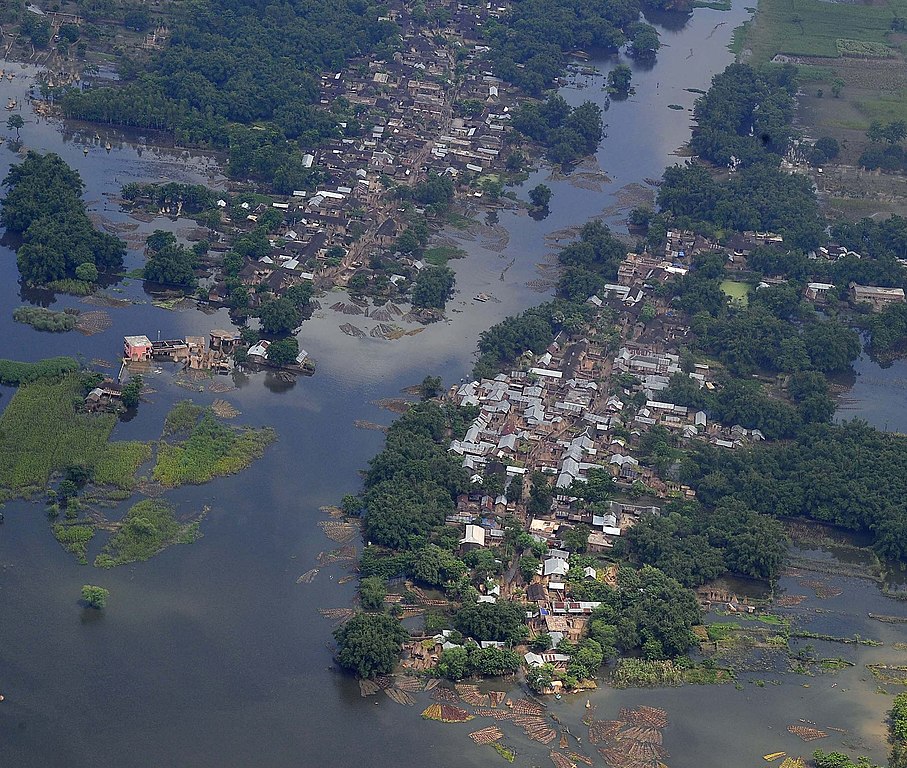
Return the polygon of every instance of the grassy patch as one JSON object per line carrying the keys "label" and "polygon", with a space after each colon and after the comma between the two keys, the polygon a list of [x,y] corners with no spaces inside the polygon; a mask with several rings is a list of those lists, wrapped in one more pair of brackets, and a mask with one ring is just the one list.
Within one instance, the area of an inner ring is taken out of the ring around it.
{"label": "grassy patch", "polygon": [[149,499],[137,503],[128,511],[120,527],[112,536],[94,562],[97,567],[109,568],[128,563],[147,560],[170,545],[191,543],[199,538],[198,520],[182,524],[176,520],[172,506],[164,501]]}
{"label": "grassy patch", "polygon": [[474,224],[474,220],[461,214],[450,211],[446,215],[446,220],[448,224],[456,229],[463,230]]}
{"label": "grassy patch", "polygon": [[165,420],[163,432],[164,436],[190,433],[197,424],[205,409],[201,406],[196,405],[190,400],[184,400],[174,405],[167,415]]}
{"label": "grassy patch", "polygon": [[748,298],[751,288],[747,283],[737,281],[725,280],[719,284],[720,290],[731,299],[732,303],[745,307],[748,303]]}
{"label": "grassy patch", "polygon": [[695,8],[708,8],[720,11],[730,11],[732,7],[731,0],[694,0],[692,7]]}
{"label": "grassy patch", "polygon": [[425,250],[424,255],[424,260],[428,263],[435,266],[445,266],[450,259],[456,259],[465,257],[466,253],[461,249],[453,246],[437,246]]}
{"label": "grassy patch", "polygon": [[72,464],[81,464],[93,467],[106,450],[108,440],[117,418],[111,414],[85,414],[76,412],[76,406],[82,399],[82,388],[78,375],[70,374],[55,382],[43,380],[19,387],[0,419],[0,486],[16,491],[46,485],[52,473]]}
{"label": "grassy patch", "polygon": [[135,441],[108,443],[105,450],[100,456],[94,466],[93,480],[95,484],[114,486],[126,490],[131,489],[134,485],[136,473],[140,466],[151,458],[151,444]]}
{"label": "grassy patch", "polygon": [[616,688],[654,687],[677,686],[684,682],[686,670],[670,661],[655,661],[633,658],[624,658],[619,660],[611,675],[611,684]]}
{"label": "grassy patch", "polygon": [[177,443],[161,442],[158,449],[157,462],[153,471],[153,478],[164,485],[173,487],[183,484],[199,484],[207,482],[218,476],[233,474],[247,467],[253,461],[263,455],[264,450],[276,437],[273,429],[233,428],[219,422],[210,411],[205,411],[184,441]]}
{"label": "grassy patch", "polygon": [[56,523],[53,527],[53,533],[58,542],[69,552],[76,555],[81,564],[87,564],[87,547],[96,532],[93,525]]}

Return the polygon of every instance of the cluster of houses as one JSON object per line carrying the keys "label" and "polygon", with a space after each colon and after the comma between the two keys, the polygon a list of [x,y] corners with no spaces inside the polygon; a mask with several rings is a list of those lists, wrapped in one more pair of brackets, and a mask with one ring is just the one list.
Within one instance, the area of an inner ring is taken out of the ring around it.
{"label": "cluster of houses", "polygon": [[[355,60],[342,70],[322,75],[319,102],[325,108],[342,101],[354,106],[362,131],[340,123],[345,134],[313,148],[303,156],[303,165],[320,171],[329,182],[313,191],[299,190],[269,203],[243,204],[233,211],[223,199],[218,202],[224,220],[240,231],[253,228],[270,209],[281,212],[284,222],[270,239],[271,253],[254,259],[247,258],[238,277],[249,288],[252,306],[264,295],[279,295],[289,287],[309,280],[320,286],[345,285],[357,274],[372,278],[374,254],[390,265],[387,281],[399,291],[406,291],[414,274],[426,266],[419,260],[396,251],[393,246],[408,224],[399,201],[386,194],[390,185],[413,186],[433,173],[451,178],[457,184],[499,168],[504,138],[517,95],[490,72],[482,57],[488,50],[475,43],[480,25],[503,10],[489,5],[458,6],[455,13],[446,5],[436,4],[450,17],[439,29],[426,31],[423,23],[414,23],[407,9],[389,10],[387,16],[403,29],[401,50],[386,61]],[[216,304],[229,301],[229,282],[221,276],[209,288],[208,299]],[[215,253],[229,249],[228,238],[212,247]]]}

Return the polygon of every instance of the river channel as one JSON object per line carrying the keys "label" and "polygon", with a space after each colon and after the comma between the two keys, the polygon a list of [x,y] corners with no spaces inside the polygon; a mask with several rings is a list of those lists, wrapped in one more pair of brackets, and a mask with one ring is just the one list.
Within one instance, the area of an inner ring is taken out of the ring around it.
{"label": "river channel", "polygon": [[[748,15],[739,0],[729,12],[698,9],[690,20],[661,19],[662,49],[654,68],[634,68],[635,95],[606,112],[607,134],[594,164],[570,180],[537,171],[519,194],[542,180],[554,189],[550,216],[535,222],[523,212],[501,210],[496,225],[443,233],[469,253],[453,263],[459,291],[449,306],[448,320],[396,341],[346,336],[338,328],[350,319],[327,308],[344,296],[331,294],[299,334],[301,345],[319,362],[316,376],[288,384],[267,373],[236,377],[230,392],[186,391],[168,370],[147,377],[154,392],[133,420],[117,425],[114,439],[155,439],[171,403],[189,396],[204,405],[223,397],[241,412],[238,423],[276,426],[279,440],[260,461],[242,474],[167,494],[186,514],[211,505],[197,544],[170,548],[150,561],[105,572],[79,565],[56,544],[40,503],[10,502],[0,534],[0,719],[0,766],[23,768],[178,766],[188,768],[281,768],[292,766],[476,766],[496,763],[501,758],[465,736],[488,722],[450,725],[420,720],[421,707],[403,707],[384,697],[361,698],[355,681],[332,667],[330,623],[317,609],[350,605],[355,585],[337,581],[348,572],[339,566],[323,568],[311,583],[296,584],[297,577],[315,566],[318,553],[336,546],[321,533],[319,508],[359,489],[359,471],[381,447],[382,433],[356,428],[356,420],[388,423],[392,415],[373,404],[432,373],[451,384],[468,375],[478,335],[484,328],[551,295],[550,251],[564,231],[597,216],[619,227],[628,209],[654,191],[645,179],[658,179],[687,137],[694,94],[731,61],[729,35]],[[599,718],[614,717],[621,706],[651,704],[669,711],[665,740],[670,766],[705,768],[762,764],[761,754],[783,749],[806,755],[813,750],[785,730],[800,717],[848,730],[820,744],[825,749],[852,742],[879,761],[884,757],[883,714],[889,704],[862,666],[872,655],[890,657],[898,627],[866,620],[866,610],[895,615],[902,606],[886,599],[871,582],[849,579],[843,595],[831,600],[807,599],[798,610],[821,631],[878,637],[888,653],[847,649],[858,664],[835,678],[805,679],[776,674],[779,685],[755,686],[746,675],[739,690],[732,686],[620,692],[604,689],[591,695]],[[136,223],[110,202],[124,183],[136,180],[223,181],[212,158],[151,146],[139,137],[36,119],[26,105],[22,138],[26,148],[57,152],[82,174],[91,211],[132,238],[127,270],[142,265],[138,237],[160,227],[186,234],[191,221]],[[41,334],[11,321],[11,310],[28,299],[58,308],[96,309],[71,296],[20,296],[13,251],[0,246],[0,357],[30,360],[63,353],[115,362],[125,334],[173,337],[227,326],[227,314],[155,308],[137,280],[108,291],[130,304],[106,308],[113,325],[96,336]],[[561,92],[570,102],[605,101],[604,77],[614,60],[584,62]],[[76,601],[83,583],[101,584],[111,591],[109,607],[101,614],[81,609]],[[35,71],[8,64],[19,76],[0,83],[0,100],[13,97],[21,102]],[[552,710],[578,734],[586,697],[552,702]],[[547,765],[547,749],[514,735],[518,765]],[[17,158],[1,147],[0,174]],[[793,577],[782,581],[781,590],[802,590]],[[481,304],[471,299],[481,291],[494,298]],[[353,318],[366,332],[375,322]],[[0,399],[8,402],[13,390],[1,388]]]}

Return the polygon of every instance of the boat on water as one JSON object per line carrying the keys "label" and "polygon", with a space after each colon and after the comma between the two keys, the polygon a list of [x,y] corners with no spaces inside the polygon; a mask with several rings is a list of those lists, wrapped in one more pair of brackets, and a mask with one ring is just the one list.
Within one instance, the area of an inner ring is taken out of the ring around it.
{"label": "boat on water", "polygon": [[482,302],[486,302],[490,300],[491,296],[483,292],[478,294],[474,297],[474,301]]}
{"label": "boat on water", "polygon": [[8,110],[12,110],[16,108],[17,103],[15,99],[10,98],[7,103],[6,108]]}
{"label": "boat on water", "polygon": [[764,760],[770,762],[774,761],[780,758],[785,756],[787,754],[782,751],[780,752],[776,752],[765,755],[763,757]]}
{"label": "boat on water", "polygon": [[105,148],[108,153],[109,152],[111,151],[112,147],[111,143],[108,141],[107,143],[106,141]]}

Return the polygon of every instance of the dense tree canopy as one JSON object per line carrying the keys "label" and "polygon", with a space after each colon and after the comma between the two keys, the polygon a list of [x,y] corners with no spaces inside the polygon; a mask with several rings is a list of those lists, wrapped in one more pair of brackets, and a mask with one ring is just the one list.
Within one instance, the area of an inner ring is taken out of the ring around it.
{"label": "dense tree canopy", "polygon": [[513,127],[519,132],[539,143],[545,147],[551,160],[558,163],[570,163],[595,152],[601,139],[603,130],[602,109],[588,100],[574,109],[559,94],[549,95],[545,102],[525,102],[515,112],[512,119]]}
{"label": "dense tree canopy", "polygon": [[44,284],[57,280],[75,277],[76,268],[85,263],[93,264],[101,273],[121,269],[126,249],[125,244],[116,237],[97,231],[88,217],[81,196],[84,188],[80,175],[55,154],[41,155],[30,151],[22,162],[12,166],[3,183],[8,189],[7,196],[3,199],[0,220],[8,232],[21,235],[21,244],[17,251],[17,261],[22,279],[30,284]]}
{"label": "dense tree canopy", "polygon": [[189,287],[196,285],[195,269],[197,265],[197,256],[193,250],[177,243],[176,237],[171,233],[157,230],[147,239],[146,244],[148,259],[144,268],[144,279],[165,284]]}
{"label": "dense tree canopy", "polygon": [[618,574],[618,587],[606,593],[600,607],[593,612],[590,622],[590,637],[599,643],[605,656],[614,656],[616,651],[626,652],[641,650],[645,657],[655,659],[672,658],[684,654],[695,640],[691,627],[700,622],[700,609],[693,594],[657,568],[646,566],[637,572],[630,568],[622,568]]}
{"label": "dense tree canopy", "polygon": [[[376,56],[389,55],[398,43],[399,29],[376,8],[358,0],[289,0],[283,3],[272,0],[202,0],[173,7],[170,43],[154,55],[137,78],[134,67],[121,66],[126,81],[121,87],[66,91],[59,103],[68,117],[172,132],[180,143],[230,148],[230,171],[238,176],[256,176],[283,186],[303,188],[307,170],[301,164],[302,153],[323,137],[338,135],[341,118],[318,107],[318,77],[322,71],[337,71],[349,58],[372,51]],[[262,123],[265,131],[252,131],[243,127]]]}
{"label": "dense tree canopy", "polygon": [[392,672],[398,658],[402,644],[409,635],[396,619],[383,614],[359,613],[334,632],[334,636],[337,642],[337,661],[344,667],[354,672],[361,678],[369,678]]}
{"label": "dense tree canopy", "polygon": [[494,603],[483,602],[466,604],[455,614],[454,621],[456,628],[464,635],[479,641],[515,642],[524,638],[527,631],[525,623],[525,609],[521,604],[505,601],[499,601]]}

